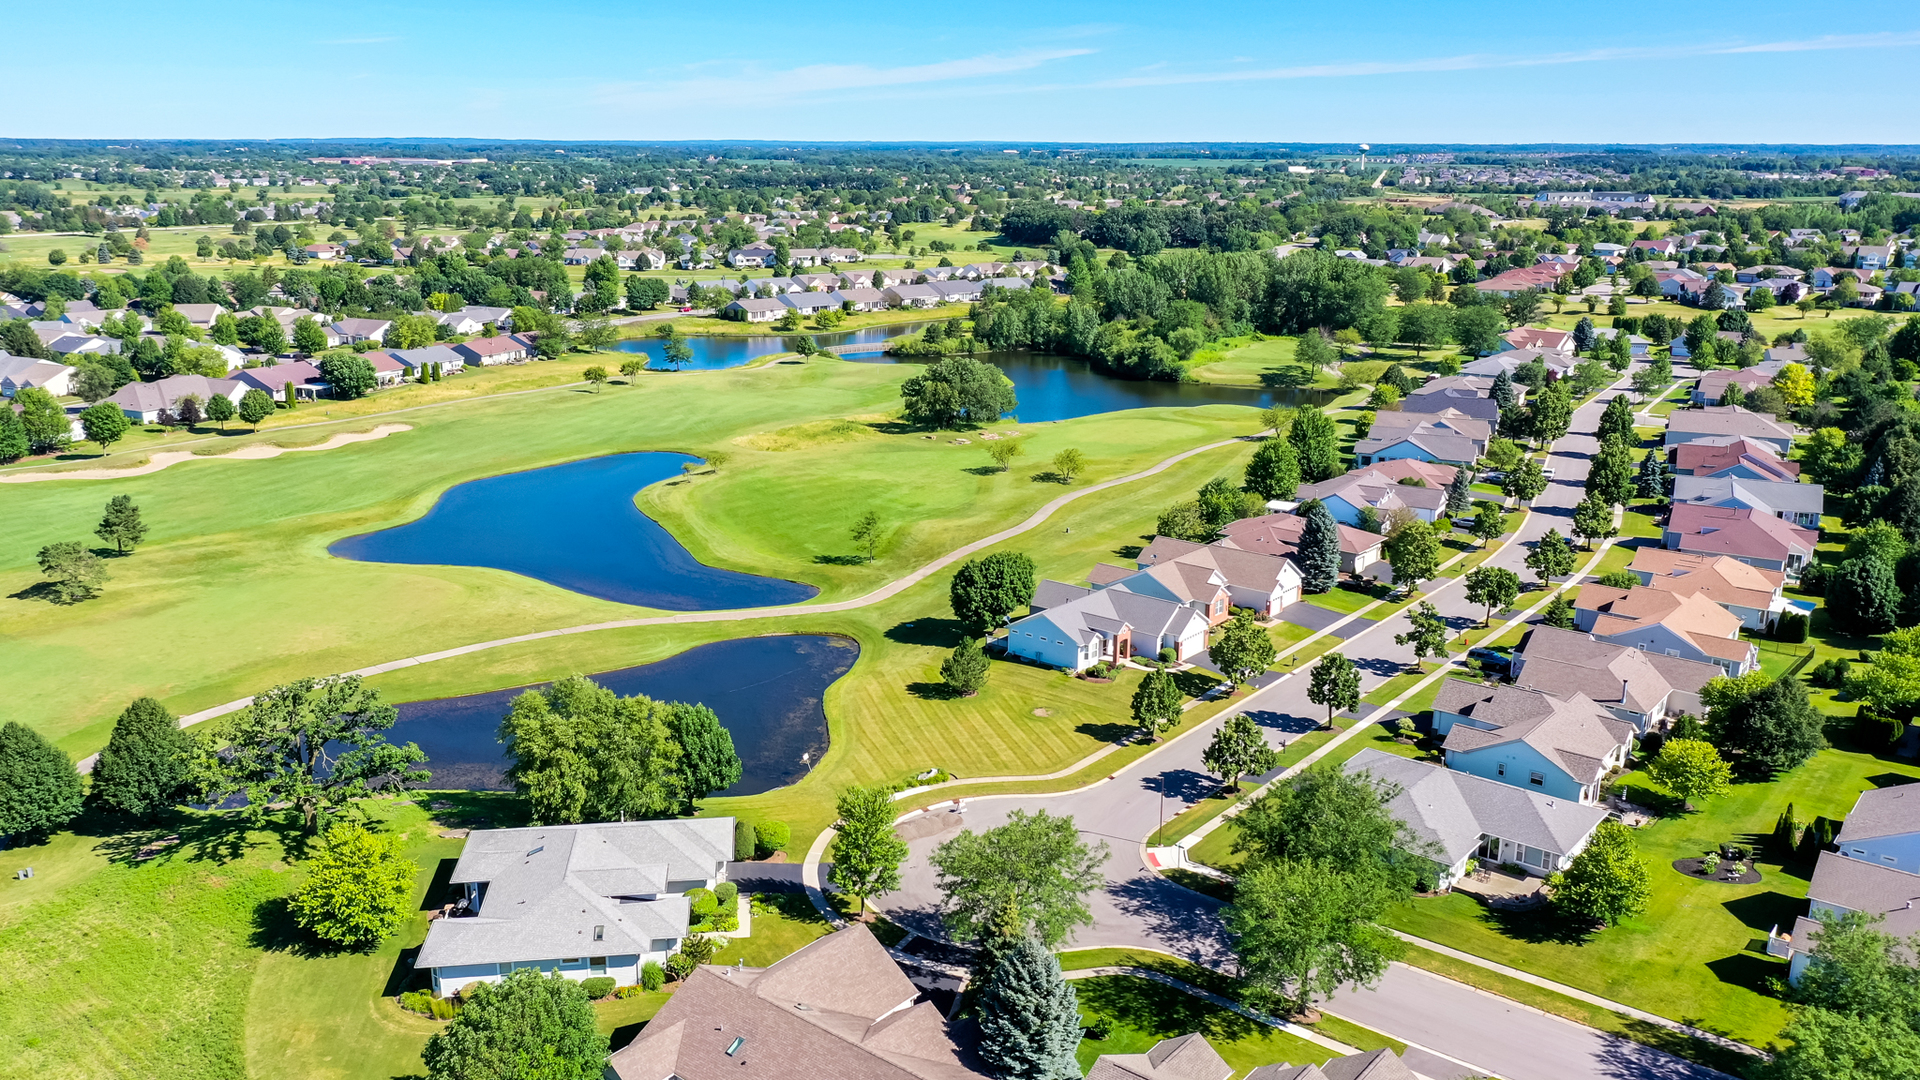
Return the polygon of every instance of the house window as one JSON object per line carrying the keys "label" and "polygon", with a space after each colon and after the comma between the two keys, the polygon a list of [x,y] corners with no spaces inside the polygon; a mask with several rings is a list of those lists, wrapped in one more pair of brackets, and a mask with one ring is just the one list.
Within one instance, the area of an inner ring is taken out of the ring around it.
{"label": "house window", "polygon": [[1506,776],[1505,762],[1499,762],[1496,767],[1497,776]]}
{"label": "house window", "polygon": [[604,940],[604,925],[596,925],[593,930],[592,940],[598,942]]}
{"label": "house window", "polygon": [[592,957],[589,962],[591,974],[598,976],[606,974],[607,966],[607,957],[602,956],[600,957]]}
{"label": "house window", "polygon": [[1544,786],[1544,775],[1536,770],[1529,773],[1529,781],[1532,786]]}

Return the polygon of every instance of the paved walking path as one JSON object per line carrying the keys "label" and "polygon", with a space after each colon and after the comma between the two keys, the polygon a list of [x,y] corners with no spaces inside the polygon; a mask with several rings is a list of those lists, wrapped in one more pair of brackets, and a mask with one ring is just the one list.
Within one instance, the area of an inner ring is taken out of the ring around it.
{"label": "paved walking path", "polygon": [[[746,621],[855,610],[885,601],[968,556],[1035,529],[1060,509],[1082,498],[1155,475],[1195,456],[1245,441],[1247,436],[1212,442],[1178,453],[1140,471],[1069,492],[1049,501],[1022,522],[961,547],[864,596],[841,601],[734,610],[690,612],[661,616],[616,620],[559,628],[485,641],[364,667],[345,673],[364,677],[516,644],[606,630],[659,625]],[[183,727],[236,711],[252,703],[249,696],[182,717]]]}

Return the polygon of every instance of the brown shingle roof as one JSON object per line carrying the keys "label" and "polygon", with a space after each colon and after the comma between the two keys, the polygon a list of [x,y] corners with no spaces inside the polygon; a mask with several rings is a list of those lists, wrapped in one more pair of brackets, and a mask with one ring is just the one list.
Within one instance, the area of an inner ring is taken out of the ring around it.
{"label": "brown shingle roof", "polygon": [[[1263,552],[1291,557],[1295,554],[1305,524],[1304,519],[1294,514],[1276,513],[1237,521],[1225,526],[1222,544],[1250,551]],[[1357,554],[1379,548],[1384,541],[1382,536],[1343,525],[1336,525],[1342,553]]]}

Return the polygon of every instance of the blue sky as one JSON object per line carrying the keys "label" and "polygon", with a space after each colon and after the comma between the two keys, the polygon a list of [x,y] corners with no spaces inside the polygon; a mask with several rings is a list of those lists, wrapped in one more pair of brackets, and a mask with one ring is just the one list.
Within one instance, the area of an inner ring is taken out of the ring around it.
{"label": "blue sky", "polygon": [[1838,8],[1765,0],[1687,5],[1356,2],[1159,4],[1006,2],[873,4],[547,2],[218,4],[184,0],[160,4],[89,3],[84,22],[110,31],[85,55],[30,43],[72,40],[76,12],[54,4],[18,8],[9,16],[8,85],[45,89],[16,99],[0,135],[79,138],[412,136],[595,139],[1474,142],[1920,142],[1920,117],[1900,83],[1920,68],[1920,5],[1869,1]]}

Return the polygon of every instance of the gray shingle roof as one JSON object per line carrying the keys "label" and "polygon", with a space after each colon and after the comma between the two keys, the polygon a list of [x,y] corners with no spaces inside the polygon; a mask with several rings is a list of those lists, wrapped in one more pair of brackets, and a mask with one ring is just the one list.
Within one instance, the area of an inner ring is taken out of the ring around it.
{"label": "gray shingle roof", "polygon": [[1920,785],[1902,785],[1863,791],[1847,816],[1836,841],[1843,842],[1920,832]]}
{"label": "gray shingle roof", "polygon": [[1203,1034],[1197,1032],[1162,1040],[1145,1053],[1100,1055],[1086,1074],[1086,1080],[1228,1080],[1235,1070],[1210,1045]]}
{"label": "gray shingle roof", "polygon": [[478,831],[471,834],[450,879],[453,883],[486,882],[477,916],[434,920],[416,964],[429,967],[647,953],[655,940],[682,938],[689,924],[689,905],[684,895],[663,895],[670,882],[714,879],[732,854],[733,818],[595,824]]}
{"label": "gray shingle roof", "polygon": [[1681,475],[1674,478],[1672,499],[1677,504],[1718,505],[1734,505],[1780,513],[1821,514],[1824,510],[1824,490],[1821,485],[1792,482],[1774,482],[1732,477],[1710,477]]}
{"label": "gray shingle roof", "polygon": [[1438,846],[1449,866],[1475,852],[1483,835],[1493,835],[1533,847],[1565,854],[1579,849],[1608,813],[1605,809],[1561,799],[1369,748],[1360,752],[1343,766],[1349,773],[1368,772],[1401,788],[1389,807],[1394,815],[1407,823],[1416,836]]}
{"label": "gray shingle roof", "polygon": [[1525,742],[1583,784],[1596,782],[1606,772],[1605,761],[1617,748],[1631,743],[1633,727],[1611,715],[1577,690],[1561,698],[1541,691],[1499,684],[1487,685],[1450,678],[1444,681],[1433,708],[1467,717],[1474,723],[1455,723],[1446,736],[1445,750],[1469,753],[1508,742]]}
{"label": "gray shingle roof", "polygon": [[1557,694],[1581,693],[1602,706],[1617,704],[1631,712],[1648,713],[1676,691],[1692,694],[1724,671],[1717,665],[1652,654],[1644,650],[1597,640],[1587,634],[1543,625],[1534,625],[1516,652],[1521,661],[1514,679],[1515,686]]}

